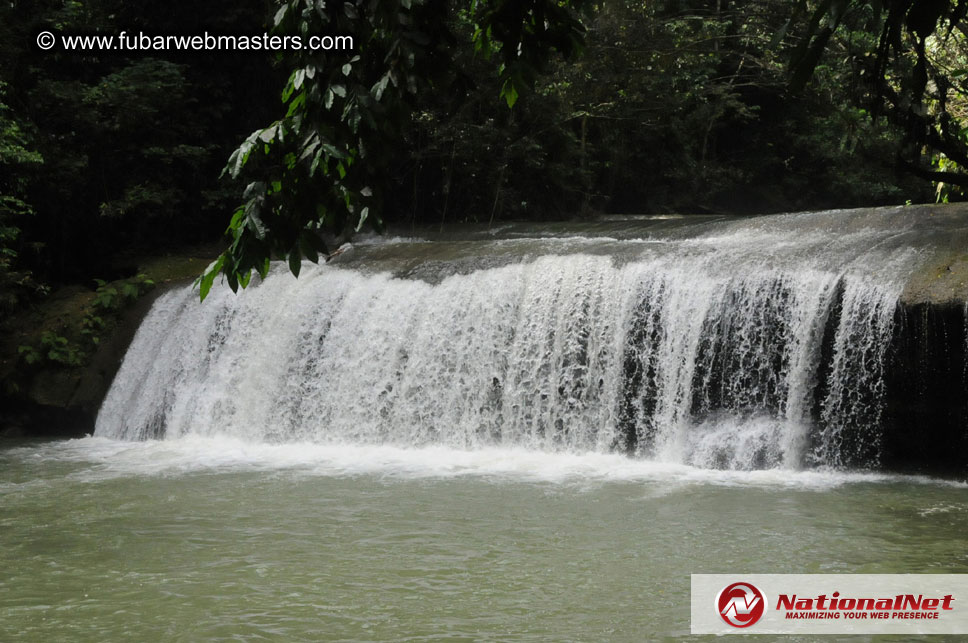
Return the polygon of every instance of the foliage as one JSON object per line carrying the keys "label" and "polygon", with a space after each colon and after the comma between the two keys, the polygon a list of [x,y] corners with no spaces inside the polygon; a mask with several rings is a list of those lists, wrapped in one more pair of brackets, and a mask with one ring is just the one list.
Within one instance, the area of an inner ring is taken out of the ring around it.
{"label": "foliage", "polygon": [[87,349],[90,350],[99,344],[103,335],[113,324],[124,310],[153,288],[155,283],[144,274],[139,274],[132,278],[112,283],[108,283],[102,280],[96,280],[98,286],[95,292],[95,296],[81,322],[80,334]]}
{"label": "foliage", "polygon": [[[906,171],[922,178],[939,182],[939,196],[949,194],[952,186],[968,186],[968,174],[960,169],[968,166],[968,139],[964,126],[965,107],[968,103],[968,87],[964,82],[968,67],[965,44],[968,3],[964,0],[898,0],[888,3],[877,0],[823,0],[819,2],[799,1],[797,13],[786,24],[791,33],[801,32],[791,54],[794,86],[804,86],[831,55],[843,56],[843,62],[854,70],[861,101],[874,119],[882,116],[899,129],[903,136],[897,158]],[[838,38],[860,38],[862,46],[836,52],[829,44]]]}
{"label": "foliage", "polygon": [[32,369],[25,359],[35,355],[34,364],[72,365],[87,358],[96,342],[113,324],[114,315],[95,310],[61,327],[58,322],[41,331],[30,324],[51,301],[45,296],[72,284],[90,284],[96,278],[119,280],[133,275],[132,256],[217,237],[237,195],[232,185],[218,184],[218,171],[241,136],[266,119],[275,97],[254,88],[280,84],[269,55],[184,55],[168,52],[41,52],[32,45],[38,32],[48,29],[57,33],[183,33],[187,29],[217,33],[257,33],[264,29],[267,7],[262,1],[211,0],[203,4],[184,2],[146,4],[111,0],[68,2],[61,0],[10,0],[0,4],[0,331],[0,378],[8,392]]}
{"label": "foliage", "polygon": [[47,362],[54,364],[72,367],[81,365],[86,361],[86,356],[77,345],[66,338],[51,331],[46,331],[41,335],[39,347],[29,346],[19,346],[19,352],[28,365],[38,365]]}
{"label": "foliage", "polygon": [[[0,73],[5,86],[0,108],[0,181],[4,209],[0,214],[0,306],[13,314],[50,287],[133,275],[127,254],[219,238],[230,216],[228,248],[199,281],[203,296],[220,274],[232,288],[244,286],[274,258],[286,260],[294,274],[360,228],[585,216],[599,212],[757,212],[960,198],[967,165],[964,3],[860,0],[656,0],[410,0],[323,2],[317,0],[132,3],[122,1],[13,0],[0,4]],[[283,35],[351,35],[353,51],[292,51],[275,56],[218,52],[40,52],[29,45],[42,28],[61,33],[257,33],[270,28]]]}
{"label": "foliage", "polygon": [[[924,185],[898,175],[895,159],[899,145],[911,150],[911,119],[884,116],[857,78],[895,78],[882,61],[885,51],[900,51],[895,31],[882,31],[881,13],[899,11],[859,0],[782,3],[775,0],[741,0],[731,3],[683,0],[648,3],[618,0],[595,4],[497,1],[349,2],[337,7],[308,0],[291,0],[280,7],[275,22],[280,33],[354,33],[358,46],[352,54],[308,53],[287,61],[293,70],[282,96],[287,113],[268,127],[254,132],[232,156],[225,172],[248,183],[229,227],[231,246],[198,280],[203,298],[219,274],[235,289],[267,271],[270,258],[286,259],[297,276],[303,257],[315,262],[329,250],[323,239],[338,240],[367,224],[379,229],[384,223],[560,216],[593,211],[755,211],[887,203],[928,197]],[[916,77],[928,31],[921,9],[908,2],[903,16],[916,61],[910,71]],[[515,110],[498,110],[496,97]]]}
{"label": "foliage", "polygon": [[273,21],[278,32],[306,35],[324,33],[352,34],[357,47],[354,55],[338,59],[330,52],[311,52],[298,56],[282,97],[287,114],[266,128],[254,132],[231,157],[226,170],[233,178],[254,177],[244,190],[244,205],[235,212],[228,229],[233,243],[198,281],[203,299],[220,273],[233,290],[247,285],[253,272],[265,277],[272,257],[287,259],[291,271],[298,276],[303,257],[315,262],[328,250],[322,234],[358,230],[368,224],[379,230],[384,197],[382,178],[401,144],[399,133],[414,112],[422,93],[440,91],[456,80],[453,65],[456,20],[474,23],[474,45],[484,56],[497,60],[501,94],[509,106],[513,106],[525,85],[530,84],[551,52],[575,53],[582,29],[572,9],[580,3],[545,0],[474,2],[460,14],[445,0],[354,1],[335,6],[318,0],[290,0],[281,6]]}
{"label": "foliage", "polygon": [[853,69],[833,66],[818,69],[823,91],[791,94],[783,50],[774,42],[789,13],[778,2],[734,2],[711,11],[706,3],[647,3],[613,1],[590,13],[583,55],[573,60],[551,59],[534,92],[523,92],[512,111],[492,100],[499,90],[485,60],[471,52],[458,55],[456,65],[474,80],[457,90],[428,95],[406,128],[408,156],[400,156],[383,183],[391,182],[398,197],[381,211],[390,222],[494,221],[503,218],[559,218],[597,212],[758,212],[824,207],[848,207],[924,198],[914,180],[898,177],[892,154],[898,133],[883,120],[875,122],[855,105]]}
{"label": "foliage", "polygon": [[29,367],[58,366],[77,367],[86,365],[103,337],[113,329],[124,310],[153,288],[155,283],[142,273],[134,277],[109,283],[102,280],[96,280],[97,288],[80,318],[73,323],[62,324],[58,328],[43,330],[35,343],[20,345],[17,352],[24,364]]}
{"label": "foliage", "polygon": [[26,243],[43,242],[44,248],[29,257],[29,265],[39,278],[51,283],[86,282],[95,277],[115,278],[125,275],[116,260],[119,251],[150,250],[217,237],[236,196],[233,186],[218,184],[218,171],[241,136],[268,117],[272,95],[252,89],[280,83],[268,54],[148,52],[40,52],[30,45],[43,28],[59,33],[184,33],[186,29],[219,33],[251,33],[263,30],[267,12],[266,3],[214,0],[202,4],[178,2],[149,5],[113,0],[67,3],[57,0],[15,0],[0,4],[0,70],[10,89],[8,98],[22,130],[43,133],[34,139],[34,150],[45,159],[44,173],[19,174],[28,184],[34,216],[21,230]]}
{"label": "foliage", "polygon": [[6,86],[0,81],[0,318],[7,318],[26,297],[44,291],[43,287],[35,281],[30,270],[23,267],[18,260],[23,249],[22,229],[23,221],[35,213],[27,200],[28,178],[36,167],[43,163],[42,157],[36,152],[29,149],[26,134],[4,101]]}

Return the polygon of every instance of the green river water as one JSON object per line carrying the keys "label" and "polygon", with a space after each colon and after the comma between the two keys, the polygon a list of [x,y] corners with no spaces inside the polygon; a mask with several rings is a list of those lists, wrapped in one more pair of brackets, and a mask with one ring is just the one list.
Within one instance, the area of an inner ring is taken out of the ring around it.
{"label": "green river water", "polygon": [[266,446],[219,438],[129,443],[90,438],[65,442],[6,442],[0,450],[0,640],[59,641],[337,640],[358,641],[403,640],[638,641],[689,636],[689,573],[968,573],[968,489],[962,484],[919,478],[821,472],[723,472],[602,455],[559,455],[504,449],[474,451],[311,445]]}
{"label": "green river water", "polygon": [[[931,417],[962,418],[959,388],[943,411],[901,426],[881,421],[897,306],[916,274],[937,275],[933,258],[957,251],[968,217],[960,208],[914,218],[908,208],[889,208],[727,220],[641,217],[547,227],[481,229],[454,239],[364,239],[325,266],[305,266],[296,281],[280,266],[241,297],[217,288],[201,307],[188,288],[163,294],[143,322],[101,407],[93,439],[0,444],[0,641],[643,641],[700,638],[690,635],[690,573],[968,573],[968,485],[962,482],[845,471],[898,463],[913,469],[926,464],[909,450],[911,431],[925,442],[957,435],[961,426],[933,426]],[[956,323],[948,351],[968,340]],[[930,396],[901,404],[936,404]]]}

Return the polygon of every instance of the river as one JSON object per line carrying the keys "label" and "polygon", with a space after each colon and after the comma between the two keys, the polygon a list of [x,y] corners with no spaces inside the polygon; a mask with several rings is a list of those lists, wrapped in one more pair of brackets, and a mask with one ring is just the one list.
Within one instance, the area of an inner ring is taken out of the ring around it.
{"label": "river", "polygon": [[413,449],[383,446],[257,445],[224,437],[131,443],[91,438],[74,441],[7,445],[0,454],[0,640],[410,640],[637,641],[689,636],[689,573],[968,573],[968,491],[963,484],[889,475],[806,471],[719,471],[633,460],[621,455],[544,454],[520,449],[488,449],[472,452],[436,447]]}

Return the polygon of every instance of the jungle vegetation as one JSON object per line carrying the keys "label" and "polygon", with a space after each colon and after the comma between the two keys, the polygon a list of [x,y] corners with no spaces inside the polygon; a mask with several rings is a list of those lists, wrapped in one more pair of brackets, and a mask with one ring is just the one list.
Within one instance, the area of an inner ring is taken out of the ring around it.
{"label": "jungle vegetation", "polygon": [[[756,213],[959,199],[968,183],[968,35],[964,0],[354,0],[223,0],[134,3],[123,0],[5,0],[0,3],[0,325],[5,325],[62,286],[105,289],[105,282],[135,278],[132,257],[201,242],[222,243],[223,253],[200,281],[202,295],[219,279],[235,289],[267,270],[269,259],[286,260],[296,274],[303,258],[318,260],[333,249],[333,241],[360,229],[595,216],[600,213]],[[354,36],[354,50],[269,52],[41,51],[33,42],[43,29],[58,34],[346,34]]]}

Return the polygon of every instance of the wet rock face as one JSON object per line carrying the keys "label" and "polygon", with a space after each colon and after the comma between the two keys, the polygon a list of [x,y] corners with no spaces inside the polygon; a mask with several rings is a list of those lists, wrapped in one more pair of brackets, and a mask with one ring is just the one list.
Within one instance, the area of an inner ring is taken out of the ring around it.
{"label": "wet rock face", "polygon": [[887,470],[932,473],[962,477],[968,476],[968,362],[966,352],[966,304],[959,302],[922,302],[914,304],[900,304],[897,309],[895,331],[886,372],[886,387],[881,465]]}
{"label": "wet rock face", "polygon": [[176,281],[153,290],[125,312],[117,326],[99,345],[90,362],[82,367],[48,368],[35,374],[25,395],[0,402],[0,439],[82,437],[93,433],[98,410],[140,324],[157,297],[173,288],[185,286],[188,282]]}
{"label": "wet rock face", "polygon": [[92,412],[79,407],[61,407],[37,404],[28,401],[20,404],[17,408],[5,409],[0,413],[0,440],[34,438],[75,438],[92,434],[96,412]]}

